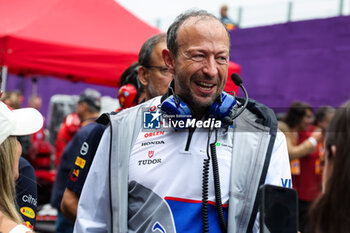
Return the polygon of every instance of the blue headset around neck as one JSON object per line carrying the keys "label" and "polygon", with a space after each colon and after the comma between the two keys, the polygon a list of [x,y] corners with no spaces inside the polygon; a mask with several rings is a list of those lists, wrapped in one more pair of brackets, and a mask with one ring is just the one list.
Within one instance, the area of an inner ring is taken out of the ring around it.
{"label": "blue headset around neck", "polygon": [[[170,82],[168,88],[168,92],[163,96],[161,106],[161,110],[163,114],[167,117],[171,118],[173,120],[181,120],[185,121],[193,118],[193,111],[190,105],[189,105],[179,96],[175,94],[174,89],[174,80]],[[217,98],[211,106],[207,113],[207,119],[212,118],[216,120],[220,120],[223,124],[221,125],[227,126],[233,123],[230,120],[235,113],[237,109],[236,98],[230,95],[223,91]]]}

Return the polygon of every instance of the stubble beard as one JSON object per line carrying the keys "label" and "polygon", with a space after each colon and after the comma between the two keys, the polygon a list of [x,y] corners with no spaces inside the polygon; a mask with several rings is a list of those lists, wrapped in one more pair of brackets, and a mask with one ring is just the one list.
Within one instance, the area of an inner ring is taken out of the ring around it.
{"label": "stubble beard", "polygon": [[194,114],[198,114],[199,112],[203,112],[211,106],[220,94],[220,91],[217,91],[217,93],[209,99],[205,101],[202,98],[206,96],[195,96],[190,88],[186,86],[186,88],[181,87],[183,91],[182,92],[178,94],[186,103],[192,110],[193,111],[195,111]]}

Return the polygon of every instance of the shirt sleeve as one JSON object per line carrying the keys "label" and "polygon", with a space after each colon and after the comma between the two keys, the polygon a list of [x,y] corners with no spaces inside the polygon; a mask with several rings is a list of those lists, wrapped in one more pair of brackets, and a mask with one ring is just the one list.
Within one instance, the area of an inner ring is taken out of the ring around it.
{"label": "shirt sleeve", "polygon": [[110,227],[110,201],[109,178],[109,159],[110,137],[110,129],[107,128],[102,137],[99,145],[97,149],[96,154],[82,190],[78,206],[77,217],[74,228],[74,232],[78,233],[81,232],[107,232]]}
{"label": "shirt sleeve", "polygon": [[[289,159],[286,140],[285,136],[282,132],[278,131],[277,134],[273,149],[269,166],[265,182],[267,184],[278,186],[284,186],[282,187],[292,188],[291,175]],[[260,212],[258,212],[253,228],[253,232],[259,232],[259,218]]]}
{"label": "shirt sleeve", "polygon": [[51,205],[59,210],[62,199],[66,185],[68,179],[72,168],[73,168],[75,159],[80,150],[81,145],[82,145],[86,138],[89,127],[91,127],[90,124],[81,128],[73,138],[67,145],[60,159],[60,164],[58,168],[55,182],[53,186],[51,197]]}
{"label": "shirt sleeve", "polygon": [[20,156],[19,167],[19,176],[16,182],[16,197],[18,209],[21,215],[27,226],[31,229],[35,227],[37,211],[37,183],[34,169],[27,160]]}
{"label": "shirt sleeve", "polygon": [[71,172],[68,181],[67,179],[66,187],[75,193],[79,196],[81,195],[81,191],[84,185],[87,176],[94,158],[100,141],[104,131],[106,127],[100,124],[96,124],[96,125],[81,146],[80,151],[78,155],[75,160],[74,166]]}

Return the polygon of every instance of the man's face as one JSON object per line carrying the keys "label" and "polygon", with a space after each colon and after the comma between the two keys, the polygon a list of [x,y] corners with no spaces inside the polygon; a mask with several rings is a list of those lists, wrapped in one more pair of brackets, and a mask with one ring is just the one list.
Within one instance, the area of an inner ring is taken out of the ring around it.
{"label": "man's face", "polygon": [[84,119],[84,115],[86,111],[87,105],[86,107],[87,103],[84,101],[79,101],[76,106],[76,112],[78,116],[81,121]]}
{"label": "man's face", "polygon": [[305,131],[307,131],[309,126],[312,124],[313,120],[313,114],[311,110],[310,109],[306,109],[306,112],[301,121],[299,125],[300,130]]}
{"label": "man's face", "polygon": [[223,90],[227,80],[229,56],[229,39],[226,31],[223,25],[217,20],[209,18],[204,18],[192,17],[185,21],[178,30],[177,40],[178,50],[175,60],[174,67],[175,71],[175,93],[185,100],[193,109],[195,113],[199,115],[203,114],[205,109],[213,103]]}
{"label": "man's face", "polygon": [[334,115],[334,113],[333,112],[330,112],[326,113],[325,117],[321,122],[320,121],[318,126],[323,130],[321,131],[325,132],[329,125]]}
{"label": "man's face", "polygon": [[173,75],[170,73],[165,65],[162,55],[162,50],[166,49],[166,45],[165,41],[159,43],[155,45],[153,52],[151,56],[151,63],[150,68],[146,68],[148,69],[148,84],[146,87],[146,93],[148,94],[149,98],[153,98],[157,96],[165,94],[167,90],[169,82],[173,79]]}
{"label": "man's face", "polygon": [[38,110],[40,110],[42,103],[42,102],[41,98],[36,97],[36,98],[33,99],[30,107],[34,108]]}
{"label": "man's face", "polygon": [[221,10],[221,17],[227,17],[227,13],[228,9],[227,7],[222,7]]}

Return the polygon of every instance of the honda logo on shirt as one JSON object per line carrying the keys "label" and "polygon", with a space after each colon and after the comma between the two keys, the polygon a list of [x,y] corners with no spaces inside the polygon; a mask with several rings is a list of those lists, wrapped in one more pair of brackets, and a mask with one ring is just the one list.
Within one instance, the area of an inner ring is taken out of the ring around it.
{"label": "honda logo on shirt", "polygon": [[153,157],[155,151],[148,151],[148,157],[151,158]]}

